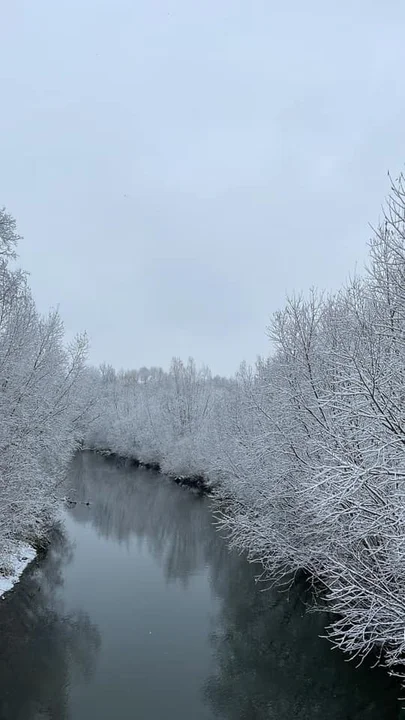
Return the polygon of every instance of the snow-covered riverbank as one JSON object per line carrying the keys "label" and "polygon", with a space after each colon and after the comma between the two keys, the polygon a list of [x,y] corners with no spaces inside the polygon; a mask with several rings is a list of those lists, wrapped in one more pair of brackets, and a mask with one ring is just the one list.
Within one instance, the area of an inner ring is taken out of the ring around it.
{"label": "snow-covered riverbank", "polygon": [[31,546],[25,543],[18,543],[11,548],[4,563],[4,567],[0,573],[0,597],[3,597],[5,593],[12,589],[19,580],[23,572],[29,564],[33,561],[37,554],[35,549]]}
{"label": "snow-covered riverbank", "polygon": [[111,458],[130,462],[137,466],[156,471],[166,476],[179,485],[187,487],[192,490],[195,490],[202,494],[211,494],[213,490],[214,484],[210,481],[208,477],[200,474],[189,475],[172,473],[163,471],[158,462],[143,462],[138,458],[131,454],[123,454],[107,448],[100,448],[86,447],[81,451],[88,452],[93,452],[107,458]]}

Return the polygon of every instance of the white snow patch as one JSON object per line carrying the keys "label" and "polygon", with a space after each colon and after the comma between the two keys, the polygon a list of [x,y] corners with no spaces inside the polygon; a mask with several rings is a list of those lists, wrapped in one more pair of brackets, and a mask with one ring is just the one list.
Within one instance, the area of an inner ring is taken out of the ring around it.
{"label": "white snow patch", "polygon": [[17,583],[21,575],[30,562],[36,557],[36,551],[29,545],[24,543],[20,543],[15,545],[12,551],[7,558],[6,564],[10,569],[10,573],[6,575],[0,574],[0,598]]}

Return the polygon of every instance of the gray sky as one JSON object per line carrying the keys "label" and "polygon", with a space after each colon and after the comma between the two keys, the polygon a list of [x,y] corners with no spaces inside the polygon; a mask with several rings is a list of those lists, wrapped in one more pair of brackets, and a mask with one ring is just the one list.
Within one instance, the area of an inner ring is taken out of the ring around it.
{"label": "gray sky", "polygon": [[68,335],[86,328],[91,338],[91,361],[109,361],[117,367],[166,366],[173,355],[192,356],[221,373],[232,373],[243,358],[250,361],[268,348],[264,330],[271,313],[283,304],[286,293],[315,285],[336,289],[356,266],[364,264],[370,222],[376,222],[388,187],[387,170],[397,174],[405,159],[405,42],[405,4],[391,0],[282,1],[258,0],[15,0],[2,3],[2,37],[0,47],[0,200],[16,218],[24,238],[20,248],[21,264],[32,273],[31,284],[40,310],[59,304]]}

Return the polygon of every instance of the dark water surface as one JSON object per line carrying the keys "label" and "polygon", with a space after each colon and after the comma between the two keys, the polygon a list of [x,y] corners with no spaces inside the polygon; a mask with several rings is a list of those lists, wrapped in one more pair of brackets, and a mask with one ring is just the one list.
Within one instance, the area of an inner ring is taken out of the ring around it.
{"label": "dark water surface", "polygon": [[56,535],[50,553],[27,572],[19,585],[0,603],[0,720],[211,720],[216,717],[228,720],[393,720],[400,717],[399,688],[381,671],[364,667],[357,670],[319,637],[326,619],[318,614],[306,614],[302,587],[285,594],[273,590],[264,592],[254,581],[256,569],[231,552],[213,528],[209,503],[150,471],[138,470],[85,452],[74,460],[69,481],[71,497],[92,502],[90,507],[80,503],[65,514],[66,537]]}

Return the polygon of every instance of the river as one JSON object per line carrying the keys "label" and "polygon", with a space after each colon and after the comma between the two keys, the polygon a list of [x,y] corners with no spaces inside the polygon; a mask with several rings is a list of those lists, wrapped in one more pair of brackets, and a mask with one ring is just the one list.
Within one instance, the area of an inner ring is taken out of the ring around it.
{"label": "river", "polygon": [[266,589],[254,579],[259,569],[229,550],[213,525],[209,501],[179,487],[156,473],[83,452],[74,459],[68,480],[68,495],[80,502],[65,512],[63,533],[56,530],[49,553],[32,565],[12,592],[0,604],[0,720],[291,720],[393,720],[400,717],[399,688],[382,670],[350,664],[321,637],[327,617],[307,612],[304,588],[295,587],[287,593]]}

